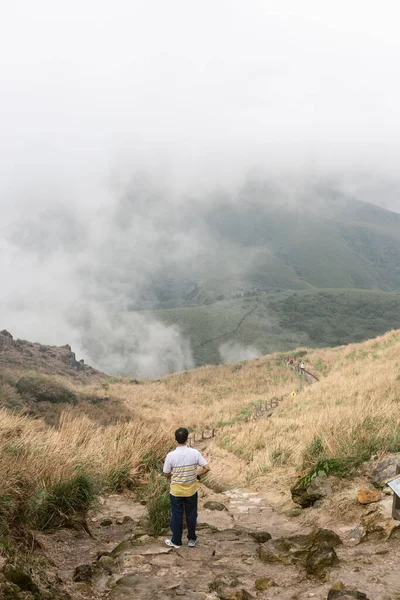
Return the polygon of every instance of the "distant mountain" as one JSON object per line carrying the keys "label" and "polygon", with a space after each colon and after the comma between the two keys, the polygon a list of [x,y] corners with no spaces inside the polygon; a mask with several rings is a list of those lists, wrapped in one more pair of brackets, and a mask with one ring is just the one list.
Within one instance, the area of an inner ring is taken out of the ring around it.
{"label": "distant mountain", "polygon": [[[297,189],[295,194],[265,183],[252,182],[243,187],[235,197],[221,196],[201,209],[191,206],[198,218],[195,240],[200,239],[199,230],[208,236],[208,246],[201,245],[201,252],[189,261],[157,272],[149,284],[153,293],[150,303],[145,301],[140,308],[153,308],[152,315],[167,325],[177,324],[190,341],[196,365],[236,360],[262,353],[290,349],[300,345],[329,346],[361,341],[400,326],[400,229],[400,215],[356,199],[322,185]],[[189,222],[188,213],[182,215],[182,222]]]}
{"label": "distant mountain", "polygon": [[219,301],[208,305],[159,310],[152,313],[157,319],[167,325],[178,325],[183,335],[190,340],[195,365],[238,361],[277,351],[289,351],[299,346],[316,347],[328,347],[363,341],[391,330],[400,328],[400,293],[371,290],[339,289],[311,289],[295,292],[262,293],[239,299]]}
{"label": "distant mountain", "polygon": [[363,202],[326,187],[318,186],[298,190],[295,195],[268,184],[252,182],[243,187],[235,197],[221,196],[201,209],[192,203],[181,217],[183,222],[190,222],[190,209],[197,215],[193,234],[196,240],[202,239],[201,249],[186,262],[182,260],[175,264],[166,257],[162,268],[155,270],[142,294],[140,304],[131,308],[155,308],[199,305],[221,300],[237,298],[250,293],[319,288],[365,289],[389,291],[400,290],[400,214]]}

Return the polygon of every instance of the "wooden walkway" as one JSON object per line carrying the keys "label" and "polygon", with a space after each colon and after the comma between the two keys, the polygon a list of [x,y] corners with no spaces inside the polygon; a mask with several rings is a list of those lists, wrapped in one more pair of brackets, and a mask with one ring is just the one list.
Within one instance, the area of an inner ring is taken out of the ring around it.
{"label": "wooden walkway", "polygon": [[[292,396],[294,392],[292,392],[280,397],[281,398],[275,397],[265,401],[260,401],[254,408],[250,415],[244,419],[244,422],[251,422],[270,417],[277,409],[283,400]],[[190,447],[197,442],[213,439],[218,431],[215,428],[211,430],[204,429],[198,432],[193,432],[189,435],[188,444]],[[310,386],[319,380],[315,375],[304,369],[304,377]]]}

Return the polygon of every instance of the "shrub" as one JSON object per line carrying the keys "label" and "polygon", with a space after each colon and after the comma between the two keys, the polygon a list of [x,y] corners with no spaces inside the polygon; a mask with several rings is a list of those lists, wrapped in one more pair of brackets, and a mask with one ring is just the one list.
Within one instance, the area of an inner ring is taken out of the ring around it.
{"label": "shrub", "polygon": [[100,488],[94,477],[82,472],[78,472],[69,479],[62,481],[50,487],[44,487],[40,489],[34,494],[29,503],[28,509],[28,513],[31,523],[38,529],[43,530],[65,526],[74,515],[85,515],[88,510],[93,506],[97,498]]}
{"label": "shrub", "polygon": [[104,482],[104,486],[107,491],[112,492],[121,493],[124,489],[128,489],[132,487],[133,481],[130,475],[130,466],[127,464],[121,464],[112,469],[107,475]]}
{"label": "shrub", "polygon": [[78,400],[76,394],[70,390],[70,389],[53,378],[43,375],[25,375],[19,379],[16,385],[16,388],[19,393],[24,399],[36,402],[44,401],[54,403],[74,403]]}
{"label": "shrub", "polygon": [[164,477],[159,475],[155,472],[151,472],[146,490],[147,498],[147,528],[152,535],[161,535],[165,529],[169,526],[170,516],[169,482]]}

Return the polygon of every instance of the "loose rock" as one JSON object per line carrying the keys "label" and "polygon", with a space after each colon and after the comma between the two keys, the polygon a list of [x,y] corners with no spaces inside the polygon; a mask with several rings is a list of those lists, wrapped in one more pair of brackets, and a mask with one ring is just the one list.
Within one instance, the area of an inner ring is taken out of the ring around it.
{"label": "loose rock", "polygon": [[359,544],[366,539],[366,530],[364,526],[362,525],[358,525],[357,527],[350,531],[348,535],[347,536],[346,541],[348,546],[355,546]]}
{"label": "loose rock", "polygon": [[204,507],[205,509],[221,511],[226,511],[228,510],[226,506],[224,504],[214,501],[211,500],[204,503]]}
{"label": "loose rock", "polygon": [[382,507],[376,506],[367,511],[361,518],[361,523],[364,527],[368,535],[369,534],[377,534],[382,536],[386,539],[388,539],[392,536],[393,532],[400,528],[400,522],[386,516],[383,512]]}
{"label": "loose rock", "polygon": [[255,585],[256,590],[261,591],[263,591],[269,589],[270,587],[277,586],[276,582],[272,579],[267,577],[261,577],[256,580]]}
{"label": "loose rock", "polygon": [[104,527],[112,525],[112,519],[108,518],[105,519],[100,522],[100,524],[103,528]]}
{"label": "loose rock", "polygon": [[239,582],[237,576],[233,574],[219,574],[209,586],[209,591],[219,591],[227,587],[236,587]]}
{"label": "loose rock", "polygon": [[337,590],[332,588],[328,593],[327,600],[334,600],[338,599],[345,600],[355,600],[353,599],[362,600],[368,600],[367,596],[363,593],[355,590],[347,590],[345,589],[341,590]]}
{"label": "loose rock", "polygon": [[316,501],[326,498],[332,494],[332,487],[326,475],[322,474],[313,478],[308,486],[304,487],[302,480],[299,481],[294,484],[291,489],[292,498],[294,502],[304,508],[313,506]]}
{"label": "loose rock", "polygon": [[302,513],[302,509],[300,508],[294,508],[286,511],[284,514],[289,517],[297,517],[301,515]]}
{"label": "loose rock", "polygon": [[315,550],[310,552],[307,557],[305,564],[305,567],[308,574],[319,576],[324,575],[326,568],[333,566],[339,563],[339,560],[335,551],[332,546],[321,546]]}
{"label": "loose rock", "polygon": [[221,592],[219,595],[220,600],[253,600],[254,596],[250,594],[247,590],[243,589],[238,590]]}
{"label": "loose rock", "polygon": [[111,556],[114,558],[120,557],[122,555],[128,552],[134,547],[134,543],[130,540],[125,540],[116,546],[111,552]]}
{"label": "loose rock", "polygon": [[382,499],[382,494],[377,489],[371,488],[363,488],[359,490],[357,498],[359,503],[364,505],[372,503],[377,502]]}
{"label": "loose rock", "polygon": [[264,543],[272,538],[271,534],[268,532],[264,530],[257,530],[253,529],[255,530],[246,530],[246,533],[252,537],[256,542],[260,543]]}

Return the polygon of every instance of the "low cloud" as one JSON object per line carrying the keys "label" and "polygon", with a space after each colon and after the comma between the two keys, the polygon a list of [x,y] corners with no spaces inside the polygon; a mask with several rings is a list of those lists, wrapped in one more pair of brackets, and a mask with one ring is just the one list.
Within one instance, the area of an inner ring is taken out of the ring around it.
{"label": "low cloud", "polygon": [[224,363],[229,363],[252,359],[261,356],[262,353],[254,346],[246,346],[239,343],[233,342],[226,342],[219,347],[219,351],[221,358]]}

